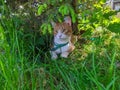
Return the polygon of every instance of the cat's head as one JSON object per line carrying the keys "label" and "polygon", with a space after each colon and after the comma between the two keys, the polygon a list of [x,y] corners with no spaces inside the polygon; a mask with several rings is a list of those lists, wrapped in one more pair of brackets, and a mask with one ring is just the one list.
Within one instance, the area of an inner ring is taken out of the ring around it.
{"label": "cat's head", "polygon": [[54,37],[58,39],[66,39],[70,37],[71,37],[72,33],[71,20],[71,18],[69,16],[64,18],[65,21],[61,23],[58,23],[52,22],[52,25],[54,29]]}

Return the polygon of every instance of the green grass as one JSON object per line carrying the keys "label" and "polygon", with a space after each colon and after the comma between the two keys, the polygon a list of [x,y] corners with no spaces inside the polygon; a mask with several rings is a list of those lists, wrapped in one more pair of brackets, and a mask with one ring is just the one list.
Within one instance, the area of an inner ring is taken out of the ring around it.
{"label": "green grass", "polygon": [[[104,35],[101,37],[98,44],[94,44],[99,41],[98,40],[92,41],[88,43],[81,45],[80,46],[79,40],[76,44],[76,49],[70,55],[68,59],[60,58],[58,60],[52,61],[50,57],[49,53],[44,53],[45,57],[44,58],[45,62],[38,62],[38,56],[44,51],[40,50],[38,54],[32,53],[33,54],[32,58],[26,56],[30,56],[31,54],[26,55],[26,50],[25,52],[24,46],[25,42],[23,42],[22,37],[19,37],[20,32],[16,30],[16,27],[11,23],[15,23],[13,21],[7,22],[1,21],[2,23],[0,27],[1,32],[0,35],[1,40],[0,45],[1,54],[0,55],[0,76],[1,74],[0,81],[0,89],[3,90],[5,89],[10,90],[22,90],[20,89],[27,90],[31,89],[34,90],[70,90],[118,90],[120,89],[119,84],[120,79],[119,78],[120,76],[119,69],[117,69],[115,64],[116,60],[120,60],[119,55],[117,58],[117,54],[119,54],[119,49],[116,44],[115,41],[116,38],[113,37],[109,43],[109,45],[104,45],[105,39]],[[32,50],[31,52],[34,52],[34,48],[35,48],[34,44],[35,43],[31,44]],[[8,31],[10,32],[6,34],[7,30]],[[5,25],[4,27],[2,26]]]}
{"label": "green grass", "polygon": [[94,34],[90,37],[95,38],[92,40],[88,39],[85,44],[79,42],[79,41],[75,44],[76,48],[70,55],[68,59],[60,58],[57,60],[53,61],[50,59],[49,50],[45,51],[44,52],[43,48],[39,47],[38,53],[35,52],[36,38],[30,38],[30,40],[25,42],[24,35],[28,36],[30,35],[22,33],[22,29],[21,27],[18,31],[19,24],[15,21],[17,20],[3,18],[0,22],[0,90],[120,90],[119,82],[120,82],[120,71],[119,67],[116,66],[117,61],[120,61],[120,44],[119,35],[112,36],[112,32],[106,31],[100,33],[96,38]]}

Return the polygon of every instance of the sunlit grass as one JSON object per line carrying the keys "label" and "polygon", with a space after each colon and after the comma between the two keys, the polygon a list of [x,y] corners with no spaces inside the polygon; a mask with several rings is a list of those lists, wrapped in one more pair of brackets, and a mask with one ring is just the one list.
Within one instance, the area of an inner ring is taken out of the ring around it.
{"label": "sunlit grass", "polygon": [[[51,61],[49,54],[45,54],[45,62],[43,63],[37,63],[38,55],[40,55],[41,54],[35,55],[34,53],[33,58],[33,60],[29,60],[30,58],[24,55],[25,51],[23,47],[24,43],[19,38],[19,33],[14,29],[16,28],[12,27],[13,28],[12,35],[7,34],[7,35],[11,36],[10,37],[8,42],[7,39],[6,34],[3,33],[6,31],[1,25],[1,41],[4,41],[4,45],[2,42],[1,46],[5,46],[1,48],[4,50],[0,52],[1,53],[0,58],[0,72],[1,76],[0,81],[0,88],[3,89],[30,89],[35,90],[33,89],[48,90],[62,90],[60,89],[69,90],[97,90],[95,89],[102,90],[113,90],[120,89],[118,86],[120,84],[116,81],[119,81],[119,73],[117,74],[118,69],[117,69],[115,65],[116,61],[116,56],[119,51],[116,49],[120,49],[116,46],[115,45],[115,41],[111,41],[115,39],[116,38],[110,38],[111,40],[104,46],[106,44],[104,44],[108,37],[106,39],[103,35],[102,37],[98,39],[94,39],[94,40],[82,45],[80,45],[79,40],[76,44],[76,49],[70,55],[68,59],[60,58],[59,59],[55,61]],[[31,46],[34,48],[34,45]],[[101,41],[100,43],[98,42]]]}
{"label": "sunlit grass", "polygon": [[[119,64],[120,58],[120,36],[114,33],[114,34],[109,31],[102,29],[104,30],[93,32],[90,38],[83,37],[81,38],[85,38],[85,43],[82,42],[78,40],[76,44],[75,43],[76,48],[70,55],[67,59],[61,58],[57,58],[59,59],[54,61],[50,60],[49,49],[47,49],[48,51],[44,51],[44,49],[40,47],[38,49],[38,53],[35,52],[36,38],[32,37],[30,41],[26,41],[24,39],[24,35],[28,36],[22,32],[23,28],[20,28],[20,30],[18,30],[19,24],[17,21],[12,18],[7,19],[5,16],[4,18],[0,20],[0,90],[33,90],[119,90],[120,88],[119,84],[120,80],[120,72],[119,67],[115,66]],[[30,44],[26,43],[30,42]]]}

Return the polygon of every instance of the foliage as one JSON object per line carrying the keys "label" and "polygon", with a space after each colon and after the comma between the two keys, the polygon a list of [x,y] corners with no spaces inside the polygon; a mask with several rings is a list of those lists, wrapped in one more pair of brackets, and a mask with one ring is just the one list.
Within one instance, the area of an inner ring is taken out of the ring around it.
{"label": "foliage", "polygon": [[[14,2],[11,0],[7,0],[7,4],[2,0],[1,0],[0,7],[4,7],[0,11],[1,15],[0,20],[0,77],[0,90],[7,89],[13,90],[19,89],[23,89],[27,90],[31,89],[50,90],[95,90],[119,90],[120,74],[119,70],[120,68],[120,37],[118,27],[119,29],[119,19],[116,18],[116,11],[112,11],[104,6],[103,1],[105,0],[88,0],[90,1],[82,0],[78,0],[76,5],[80,7],[75,8],[73,4],[73,0],[41,0],[37,7],[33,7],[32,0],[28,1],[29,0],[14,0]],[[55,61],[51,61],[49,53],[50,44],[52,41],[52,28],[50,23],[51,19],[57,22],[62,22],[65,15],[69,15],[72,17],[73,27],[76,22],[78,25],[78,31],[74,28],[74,34],[80,35],[79,31],[84,30],[86,31],[78,40],[76,44],[75,43],[76,48],[70,55],[67,59],[63,58],[59,58],[59,59]]]}
{"label": "foliage", "polygon": [[[113,11],[104,4],[106,2],[103,0],[103,1],[102,0],[98,1],[94,1],[96,2],[90,1],[85,3],[85,4],[81,2],[81,7],[79,10],[80,14],[79,15],[79,20],[80,22],[78,24],[78,28],[81,30],[87,30],[85,31],[89,33],[86,34],[91,35],[90,33],[91,33],[96,30],[97,27],[101,26],[108,29],[109,30],[116,33],[120,33],[119,26],[120,22],[119,18],[116,18],[116,13],[118,12],[114,11]],[[90,5],[93,5],[93,7],[90,7]],[[82,7],[86,6],[87,7],[83,8]]]}

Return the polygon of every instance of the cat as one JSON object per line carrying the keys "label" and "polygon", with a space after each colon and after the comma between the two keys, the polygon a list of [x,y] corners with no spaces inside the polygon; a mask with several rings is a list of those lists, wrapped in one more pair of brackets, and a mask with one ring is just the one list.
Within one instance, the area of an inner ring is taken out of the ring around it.
{"label": "cat", "polygon": [[51,59],[57,59],[58,58],[58,54],[60,54],[61,57],[67,58],[70,52],[71,53],[75,48],[75,47],[72,40],[73,35],[72,34],[72,27],[71,18],[68,16],[64,18],[65,21],[61,23],[59,23],[51,22],[54,30],[53,33],[54,31],[54,38],[53,42],[54,40],[53,46],[50,51],[51,57]]}

